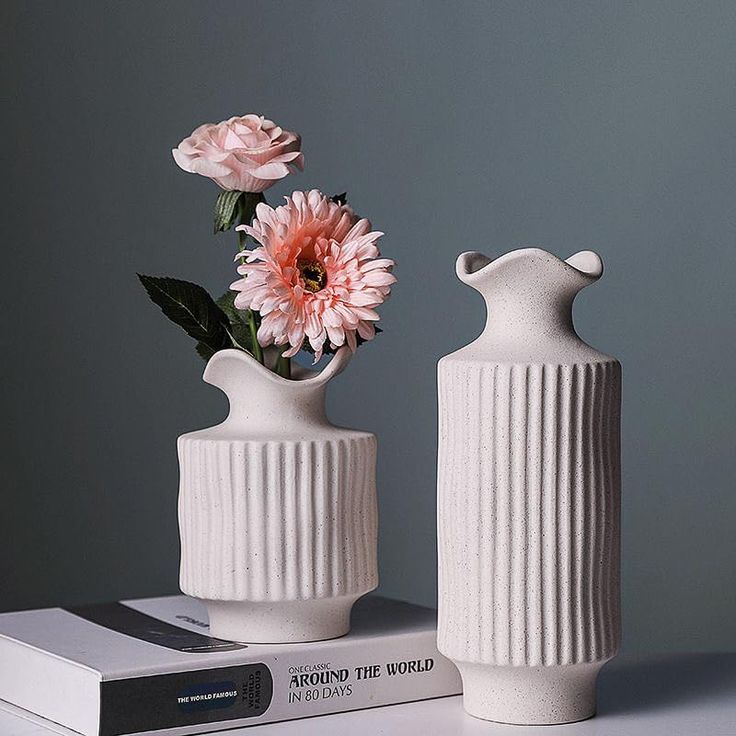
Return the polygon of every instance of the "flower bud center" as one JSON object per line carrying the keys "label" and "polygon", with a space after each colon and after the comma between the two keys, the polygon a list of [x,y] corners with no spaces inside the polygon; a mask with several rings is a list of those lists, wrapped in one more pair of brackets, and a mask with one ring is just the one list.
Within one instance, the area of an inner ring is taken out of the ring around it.
{"label": "flower bud center", "polygon": [[319,261],[313,260],[299,260],[296,265],[300,272],[305,289],[313,293],[321,290],[327,285],[327,274],[325,268]]}

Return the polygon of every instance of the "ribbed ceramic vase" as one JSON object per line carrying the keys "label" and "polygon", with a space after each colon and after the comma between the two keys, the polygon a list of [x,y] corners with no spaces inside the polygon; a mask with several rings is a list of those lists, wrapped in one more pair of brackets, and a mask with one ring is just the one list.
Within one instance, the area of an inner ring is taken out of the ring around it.
{"label": "ribbed ceramic vase", "polygon": [[230,413],[220,425],[180,436],[178,443],[180,470],[179,517],[181,544],[180,586],[183,592],[206,603],[212,636],[246,642],[294,642],[324,640],[341,636],[349,632],[351,608],[357,599],[377,586],[377,518],[375,476],[376,442],[373,434],[336,427],[328,421],[325,411],[325,386],[345,366],[352,353],[343,347],[319,374],[294,366],[294,380],[283,379],[240,350],[222,350],[208,361],[203,380],[221,389],[229,397]]}
{"label": "ribbed ceramic vase", "polygon": [[579,721],[595,714],[595,681],[602,665],[617,653],[620,635],[619,570],[620,463],[619,458],[620,364],[582,341],[573,328],[572,306],[576,293],[602,276],[602,261],[594,252],[582,251],[563,261],[541,249],[516,250],[494,260],[475,252],[460,255],[456,267],[458,278],[484,295],[487,309],[486,328],[475,341],[438,362],[439,399],[438,528],[439,540],[439,650],[456,663],[463,680],[465,710],[480,718],[515,724],[551,724]]}

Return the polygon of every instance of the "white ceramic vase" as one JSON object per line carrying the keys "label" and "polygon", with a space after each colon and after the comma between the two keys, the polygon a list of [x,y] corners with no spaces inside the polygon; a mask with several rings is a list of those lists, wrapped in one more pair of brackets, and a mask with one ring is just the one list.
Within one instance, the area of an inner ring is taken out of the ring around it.
{"label": "white ceramic vase", "polygon": [[603,263],[596,254],[585,250],[563,261],[545,251],[532,248],[513,251],[493,261],[480,253],[462,253],[455,268],[460,279],[483,294],[487,308],[487,326],[475,341],[438,362],[439,402],[438,521],[439,546],[439,650],[457,664],[463,680],[465,709],[475,717],[515,724],[556,724],[586,719],[595,713],[595,681],[601,666],[618,652],[620,633],[619,568],[620,463],[619,458],[620,364],[581,341],[572,325],[572,303],[578,291],[600,278]]}
{"label": "white ceramic vase", "polygon": [[212,636],[244,642],[294,642],[322,640],[341,636],[349,632],[351,608],[357,599],[377,586],[377,515],[375,481],[376,440],[373,434],[332,426],[325,414],[325,384],[343,369],[352,354],[343,347],[319,374],[294,366],[292,380],[283,379],[240,350],[224,350],[215,354],[206,365],[203,380],[223,390],[230,402],[229,416],[220,425],[180,436],[178,443],[180,470],[179,517],[181,544],[180,587],[184,593],[202,600],[207,606]]}

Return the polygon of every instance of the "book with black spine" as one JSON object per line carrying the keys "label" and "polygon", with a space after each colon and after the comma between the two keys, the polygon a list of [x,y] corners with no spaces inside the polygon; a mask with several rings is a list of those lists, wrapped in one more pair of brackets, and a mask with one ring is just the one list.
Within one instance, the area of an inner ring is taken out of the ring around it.
{"label": "book with black spine", "polygon": [[183,595],[59,609],[55,608],[0,614],[0,699],[85,736],[124,736],[154,732],[175,736],[306,717],[458,694],[462,687],[456,667],[436,650],[436,614],[434,610],[377,596],[367,596],[354,606],[351,633],[339,639],[297,644],[254,644],[230,642],[209,637],[205,607],[198,601]]}

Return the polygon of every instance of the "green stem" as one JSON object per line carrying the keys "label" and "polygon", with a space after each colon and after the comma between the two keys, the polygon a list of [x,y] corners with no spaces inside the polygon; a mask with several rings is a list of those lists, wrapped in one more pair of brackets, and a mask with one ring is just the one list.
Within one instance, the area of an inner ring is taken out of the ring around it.
{"label": "green stem", "polygon": [[277,360],[276,367],[276,373],[280,376],[289,379],[291,378],[291,359],[283,356],[283,352],[289,347],[286,345],[279,355]]}
{"label": "green stem", "polygon": [[[252,352],[253,356],[259,363],[264,364],[263,350],[258,341],[257,336],[259,322],[258,315],[250,308],[247,312],[246,321],[250,332],[251,338]],[[238,235],[239,251],[245,255],[246,247],[247,234],[243,231],[237,231]],[[246,260],[246,255],[241,256],[241,263],[245,264]]]}
{"label": "green stem", "polygon": [[241,264],[246,264],[246,255],[245,257],[246,250],[247,234],[243,231],[237,231],[238,237],[239,252],[243,254],[241,257]]}
{"label": "green stem", "polygon": [[264,364],[264,359],[263,350],[258,341],[257,336],[259,319],[255,312],[248,308],[247,313],[246,322],[250,331],[253,356],[259,363]]}

